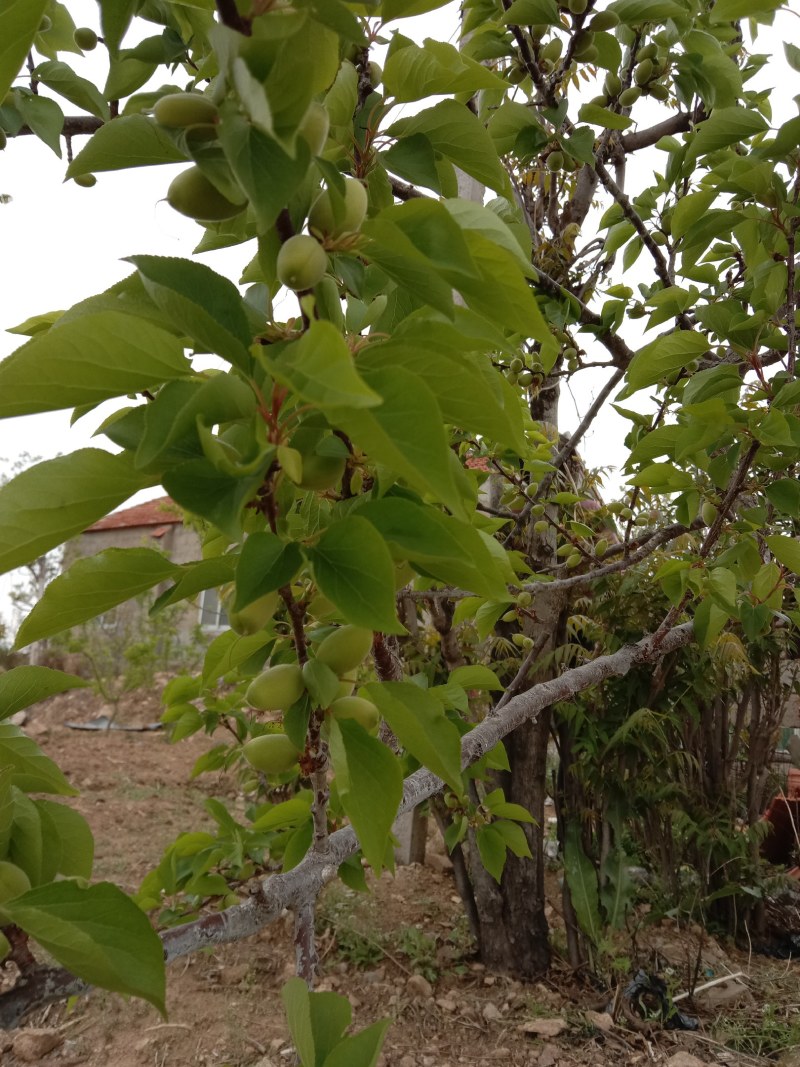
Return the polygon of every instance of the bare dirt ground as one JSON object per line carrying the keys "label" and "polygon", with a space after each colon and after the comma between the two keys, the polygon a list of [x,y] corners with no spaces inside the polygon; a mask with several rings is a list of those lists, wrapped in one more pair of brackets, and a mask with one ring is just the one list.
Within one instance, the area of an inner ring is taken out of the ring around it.
{"label": "bare dirt ground", "polygon": [[[638,949],[675,959],[675,982],[682,988],[682,968],[695,965],[701,940],[702,973],[706,978],[742,971],[744,978],[680,1006],[701,1020],[697,1033],[670,1031],[612,1020],[597,992],[558,963],[546,981],[527,984],[487,973],[472,957],[462,913],[440,844],[431,839],[432,863],[399,869],[396,878],[383,877],[366,897],[332,884],[321,902],[319,928],[324,971],[321,987],[349,993],[357,1027],[388,1015],[392,1020],[380,1067],[473,1067],[493,1063],[529,1067],[615,1067],[656,1064],[684,1067],[800,1065],[800,994],[797,965],[763,958],[708,940],[700,929],[679,931],[672,922],[650,929]],[[69,1005],[53,1005],[30,1016],[21,1030],[0,1033],[1,1067],[33,1063],[95,1067],[278,1067],[294,1063],[277,991],[292,970],[291,920],[287,917],[248,941],[178,961],[168,972],[168,1022],[148,1005],[98,991]],[[65,727],[66,720],[88,720],[103,710],[93,696],[74,690],[32,710],[26,727],[82,793],[73,803],[88,819],[96,838],[96,879],[111,879],[132,892],[177,833],[206,826],[202,802],[209,794],[237,801],[233,782],[210,774],[189,782],[190,767],[211,741],[201,735],[171,746],[162,733],[78,732]],[[153,694],[131,698],[120,715],[123,722],[157,721],[159,702]],[[558,928],[557,878],[554,873],[552,923]]]}

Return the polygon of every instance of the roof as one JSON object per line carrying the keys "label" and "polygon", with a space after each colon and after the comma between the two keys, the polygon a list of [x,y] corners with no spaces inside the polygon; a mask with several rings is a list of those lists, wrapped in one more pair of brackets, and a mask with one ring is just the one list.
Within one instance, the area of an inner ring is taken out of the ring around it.
{"label": "roof", "polygon": [[[163,527],[167,524],[181,524],[183,519],[179,508],[168,495],[112,513],[87,528],[86,533],[115,529],[146,527]],[[163,534],[163,529],[157,532]]]}

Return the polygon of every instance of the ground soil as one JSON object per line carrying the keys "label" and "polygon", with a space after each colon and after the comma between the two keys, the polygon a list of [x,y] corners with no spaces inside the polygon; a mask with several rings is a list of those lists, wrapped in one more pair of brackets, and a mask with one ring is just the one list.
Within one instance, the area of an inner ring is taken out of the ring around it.
{"label": "ground soil", "polygon": [[[430,837],[428,864],[399,868],[396,877],[385,876],[363,897],[338,884],[330,886],[320,904],[319,933],[324,971],[320,987],[349,993],[358,1027],[388,1015],[393,1021],[380,1063],[384,1067],[457,1067],[499,1063],[523,1067],[601,1067],[656,1064],[689,1067],[715,1064],[800,1066],[800,1046],[792,1050],[792,1036],[800,1033],[797,966],[745,953],[710,940],[700,928],[679,929],[670,921],[644,931],[637,942],[638,959],[671,960],[671,981],[677,988],[700,960],[700,980],[742,970],[743,979],[680,1007],[701,1020],[697,1033],[671,1031],[626,1020],[605,995],[558,962],[546,980],[530,984],[487,973],[474,958],[446,857],[437,839]],[[0,1033],[0,1063],[5,1067],[29,1063],[94,1067],[190,1067],[276,1067],[294,1062],[278,995],[279,986],[292,972],[291,920],[287,917],[245,942],[177,961],[168,972],[168,1022],[148,1005],[97,991],[71,1004],[52,1005],[31,1015],[20,1030]],[[178,832],[206,827],[202,803],[209,794],[237,803],[235,782],[213,774],[189,780],[192,763],[213,742],[200,735],[171,746],[162,733],[80,732],[67,728],[67,721],[87,721],[105,710],[87,691],[73,691],[32,709],[25,727],[82,792],[72,803],[88,818],[96,839],[96,879],[111,879],[132,892]],[[120,722],[131,724],[158,720],[157,694],[135,694],[121,708]],[[558,875],[553,871],[551,921],[559,944]],[[620,989],[630,976],[620,972]]]}

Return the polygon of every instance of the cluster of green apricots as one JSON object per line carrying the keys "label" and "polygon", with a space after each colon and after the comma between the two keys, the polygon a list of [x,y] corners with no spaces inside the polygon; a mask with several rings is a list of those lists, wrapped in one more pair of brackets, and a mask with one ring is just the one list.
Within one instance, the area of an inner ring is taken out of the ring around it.
{"label": "cluster of green apricots", "polygon": [[[371,631],[352,625],[344,625],[336,628],[317,646],[315,659],[335,674],[339,680],[339,687],[324,714],[336,720],[355,720],[367,731],[374,732],[379,722],[379,713],[375,703],[353,694],[357,679],[355,674],[372,647],[373,635]],[[269,667],[253,680],[246,693],[246,702],[260,712],[284,712],[302,698],[306,691],[302,667],[295,663],[283,663]],[[302,754],[285,732],[270,732],[251,738],[243,747],[243,755],[254,769],[266,774],[282,774],[295,769]],[[277,606],[277,594],[269,594],[247,608],[249,623],[261,622],[265,612],[273,612]],[[233,625],[242,625],[242,613],[238,613],[230,620]],[[327,726],[323,723],[323,736]]]}
{"label": "cluster of green apricots", "polygon": [[[366,215],[368,200],[365,186],[356,178],[344,177],[344,195],[335,201],[328,190],[323,191],[312,205],[308,217],[309,234],[296,234],[283,243],[277,258],[277,275],[281,284],[296,291],[308,291],[320,283],[328,268],[326,244],[337,243],[358,232]],[[196,165],[179,173],[169,186],[166,200],[179,213],[201,222],[220,222],[234,217],[247,208],[247,200],[233,201],[222,194]],[[190,131],[192,138],[209,139],[214,137],[219,118],[218,108],[210,98],[195,92],[170,93],[157,101],[153,109],[154,120],[166,129]],[[297,135],[307,143],[312,156],[318,155],[325,145],[329,127],[328,113],[322,104],[313,100],[298,128]]]}

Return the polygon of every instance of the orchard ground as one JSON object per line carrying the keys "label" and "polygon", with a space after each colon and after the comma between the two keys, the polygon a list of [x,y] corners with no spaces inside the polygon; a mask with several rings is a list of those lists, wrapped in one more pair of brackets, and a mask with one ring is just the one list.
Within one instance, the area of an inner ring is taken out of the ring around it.
{"label": "orchard ground", "polygon": [[[744,971],[743,983],[730,983],[679,1006],[701,1020],[698,1033],[633,1028],[604,1014],[607,997],[559,962],[545,981],[525,984],[488,973],[476,963],[442,845],[431,836],[428,865],[400,868],[395,878],[385,875],[366,897],[332,884],[320,902],[318,926],[324,971],[319,987],[349,993],[359,1027],[387,1014],[394,1020],[379,1064],[383,1067],[467,1067],[496,1063],[525,1067],[620,1067],[624,1065],[800,1065],[800,997],[797,993],[797,966],[715,943],[699,926],[681,930],[671,921],[638,929],[636,963],[668,959],[675,988],[685,988],[686,972],[700,961],[702,976]],[[181,960],[168,970],[168,1022],[147,1004],[100,991],[70,1004],[53,1005],[30,1016],[21,1030],[0,1033],[0,1063],[9,1067],[30,1063],[95,1067],[186,1067],[203,1064],[231,1067],[279,1067],[293,1062],[278,991],[293,970],[292,921],[288,916],[250,940]],[[203,798],[218,795],[237,805],[237,788],[233,779],[212,775],[189,781],[192,763],[211,742],[200,735],[171,746],[162,733],[86,733],[67,728],[66,721],[88,721],[104,710],[96,698],[79,689],[32,708],[26,728],[82,792],[72,803],[86,816],[96,837],[96,879],[109,878],[132,892],[177,833],[204,826]],[[119,721],[131,724],[157,720],[160,709],[157,692],[141,692],[127,696]],[[557,948],[560,936],[558,870],[551,871],[549,916]],[[631,943],[620,945],[620,989],[627,979],[625,952],[632,953]],[[14,977],[0,971],[5,989]]]}

